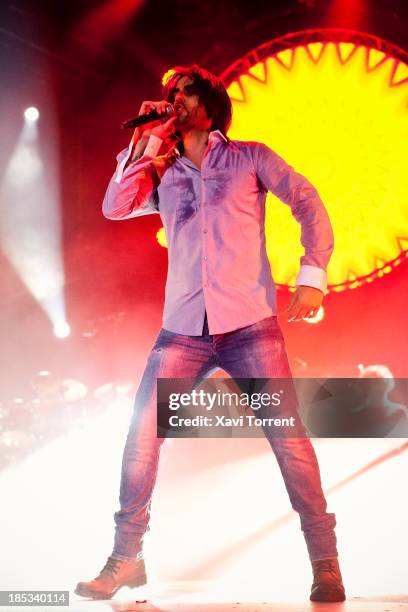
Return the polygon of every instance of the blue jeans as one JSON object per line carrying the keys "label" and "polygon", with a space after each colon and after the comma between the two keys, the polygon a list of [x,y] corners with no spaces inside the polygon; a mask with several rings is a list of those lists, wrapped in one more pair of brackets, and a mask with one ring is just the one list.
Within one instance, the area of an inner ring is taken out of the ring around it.
{"label": "blue jeans", "polygon": [[[157,438],[157,397],[156,378],[183,378],[200,379],[216,368],[222,368],[233,378],[291,378],[284,339],[275,315],[247,327],[223,334],[209,335],[206,320],[202,336],[190,336],[178,334],[162,329],[159,334],[150,355],[136,396],[134,410],[124,450],[122,468],[120,492],[120,509],[114,516],[116,526],[114,547],[111,556],[125,561],[143,557],[142,542],[148,526],[151,499],[158,468],[160,448],[164,440]],[[327,505],[321,486],[320,473],[313,447],[308,437],[280,438],[268,438],[278,462],[293,509],[299,514],[301,526],[311,560],[337,557],[335,526],[335,515],[326,511]]]}

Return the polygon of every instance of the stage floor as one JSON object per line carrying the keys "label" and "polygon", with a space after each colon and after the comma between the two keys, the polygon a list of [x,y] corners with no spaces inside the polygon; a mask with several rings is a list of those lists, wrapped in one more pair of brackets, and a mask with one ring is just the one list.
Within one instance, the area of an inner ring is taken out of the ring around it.
{"label": "stage floor", "polygon": [[408,595],[402,596],[387,596],[375,598],[353,597],[342,603],[332,604],[315,603],[308,601],[305,596],[306,601],[228,601],[197,601],[208,588],[208,585],[201,584],[197,583],[177,583],[161,585],[161,594],[157,597],[149,597],[146,592],[147,601],[139,600],[138,590],[134,589],[134,595],[126,598],[119,592],[115,599],[108,601],[94,601],[84,600],[74,594],[70,596],[70,610],[77,612],[123,612],[132,610],[141,612],[150,611],[177,612],[304,612],[310,611],[323,612],[408,612]]}
{"label": "stage floor", "polygon": [[[161,462],[151,513],[151,529],[146,539],[145,554],[149,585],[140,589],[121,589],[112,601],[84,600],[73,593],[77,582],[91,580],[99,573],[112,549],[112,516],[117,507],[121,457],[130,414],[113,408],[35,452],[25,460],[0,472],[1,505],[0,510],[0,590],[63,590],[71,592],[69,610],[90,612],[148,610],[195,612],[200,611],[275,612],[319,610],[363,612],[408,612],[408,572],[406,558],[406,535],[408,531],[406,479],[406,439],[314,440],[330,510],[336,511],[340,564],[349,601],[339,604],[313,604],[309,599],[312,573],[297,515],[292,511],[277,463],[265,440],[169,440],[162,451]],[[45,612],[45,606],[20,608],[24,612]]]}

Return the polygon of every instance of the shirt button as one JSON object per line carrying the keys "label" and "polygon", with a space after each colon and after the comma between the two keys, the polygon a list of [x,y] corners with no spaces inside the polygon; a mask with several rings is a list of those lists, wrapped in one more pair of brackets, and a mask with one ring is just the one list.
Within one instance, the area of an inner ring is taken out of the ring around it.
{"label": "shirt button", "polygon": [[204,260],[207,260],[209,258],[206,256],[204,256]]}

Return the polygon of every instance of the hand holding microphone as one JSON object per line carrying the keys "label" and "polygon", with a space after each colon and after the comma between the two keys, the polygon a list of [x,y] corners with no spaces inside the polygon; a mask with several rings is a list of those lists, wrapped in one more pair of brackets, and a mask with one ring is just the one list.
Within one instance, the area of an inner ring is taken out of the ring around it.
{"label": "hand holding microphone", "polygon": [[[132,140],[135,143],[142,139],[147,141],[151,134],[165,140],[176,131],[174,124],[176,118],[173,107],[168,101],[163,100],[158,102],[150,101],[146,101],[142,103],[138,117],[123,122],[122,128],[136,127]],[[148,127],[142,127],[148,123]]]}

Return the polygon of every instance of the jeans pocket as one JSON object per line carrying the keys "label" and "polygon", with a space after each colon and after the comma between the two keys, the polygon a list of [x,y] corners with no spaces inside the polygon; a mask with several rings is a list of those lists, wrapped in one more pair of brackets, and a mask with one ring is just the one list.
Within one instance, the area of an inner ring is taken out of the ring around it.
{"label": "jeans pocket", "polygon": [[174,336],[177,335],[170,331],[163,328],[162,328],[159,333],[157,337],[154,345],[152,351],[157,352],[162,352],[165,347]]}
{"label": "jeans pocket", "polygon": [[258,322],[253,325],[249,326],[248,330],[261,333],[260,334],[268,333],[273,334],[277,338],[282,338],[283,340],[283,335],[278,321],[277,316],[270,316]]}

